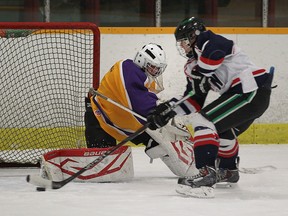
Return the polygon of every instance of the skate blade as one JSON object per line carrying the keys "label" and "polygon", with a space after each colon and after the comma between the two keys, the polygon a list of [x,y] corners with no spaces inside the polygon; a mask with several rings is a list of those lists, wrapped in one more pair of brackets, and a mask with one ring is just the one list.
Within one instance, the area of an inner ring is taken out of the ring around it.
{"label": "skate blade", "polygon": [[214,198],[215,196],[214,192],[214,188],[212,187],[207,187],[203,186],[199,188],[193,188],[189,186],[180,184],[178,184],[176,190],[176,192],[182,195],[187,197],[202,198]]}
{"label": "skate blade", "polygon": [[239,185],[237,183],[223,182],[219,182],[221,183],[216,183],[216,188],[235,188]]}

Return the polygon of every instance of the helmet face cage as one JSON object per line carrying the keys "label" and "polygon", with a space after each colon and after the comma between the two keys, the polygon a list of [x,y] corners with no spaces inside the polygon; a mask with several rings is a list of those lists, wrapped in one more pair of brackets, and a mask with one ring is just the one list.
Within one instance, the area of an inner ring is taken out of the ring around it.
{"label": "helmet face cage", "polygon": [[193,55],[192,46],[188,38],[182,38],[184,39],[180,39],[176,41],[176,46],[178,51],[181,56],[191,58]]}
{"label": "helmet face cage", "polygon": [[166,68],[166,64],[164,65],[165,64],[156,65],[147,61],[144,66],[144,69],[147,74],[148,75],[156,78],[157,77],[163,73]]}
{"label": "helmet face cage", "polygon": [[153,78],[155,78],[162,74],[165,70],[167,65],[166,60],[166,56],[161,46],[160,46],[156,44],[149,43],[151,44],[146,45],[138,52],[137,53],[134,59],[134,63],[144,70],[147,75]]}
{"label": "helmet face cage", "polygon": [[[185,19],[179,23],[176,29],[174,34],[176,39],[176,45],[180,54],[181,55],[185,57],[189,57],[189,58],[193,56],[192,48],[193,48],[196,42],[197,36],[202,32],[206,30],[206,28],[204,24],[201,20],[194,17],[190,17],[192,18]],[[191,49],[189,49],[185,46],[190,46]]]}

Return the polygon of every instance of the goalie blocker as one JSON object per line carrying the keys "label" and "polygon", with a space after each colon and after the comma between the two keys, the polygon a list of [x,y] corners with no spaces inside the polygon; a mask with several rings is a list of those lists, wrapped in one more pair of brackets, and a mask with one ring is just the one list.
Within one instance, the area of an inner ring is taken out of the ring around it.
{"label": "goalie blocker", "polygon": [[[41,167],[40,173],[42,177],[54,181],[61,181],[71,176],[90,163],[98,157],[104,154],[110,148],[90,148],[88,149],[85,148],[81,149],[66,149],[50,151],[42,156]],[[76,182],[116,182],[127,181],[131,180],[134,176],[133,160],[132,156],[131,147],[126,146],[122,146],[113,153],[108,156],[101,162],[95,166],[85,172],[74,180]]]}

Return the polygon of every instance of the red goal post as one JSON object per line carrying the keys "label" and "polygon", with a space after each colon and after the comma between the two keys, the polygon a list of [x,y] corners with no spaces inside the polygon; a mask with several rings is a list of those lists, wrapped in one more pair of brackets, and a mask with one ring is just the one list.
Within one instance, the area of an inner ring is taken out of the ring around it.
{"label": "red goal post", "polygon": [[100,32],[97,26],[92,23],[73,22],[69,23],[53,22],[48,23],[34,22],[6,22],[0,24],[0,80],[1,84],[0,93],[1,106],[0,111],[0,166],[28,164],[34,165],[39,163],[40,156],[45,152],[56,149],[85,147],[84,128],[84,99],[90,87],[97,88],[99,83],[100,59]]}

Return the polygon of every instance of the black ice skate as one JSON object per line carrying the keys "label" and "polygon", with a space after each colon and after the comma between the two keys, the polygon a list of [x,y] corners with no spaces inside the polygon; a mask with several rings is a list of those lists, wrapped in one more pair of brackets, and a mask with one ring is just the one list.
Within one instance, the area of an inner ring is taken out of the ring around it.
{"label": "black ice skate", "polygon": [[232,170],[226,169],[224,169],[220,168],[217,172],[217,183],[225,182],[230,183],[236,183],[238,182],[240,177],[239,174],[239,170],[237,169]]}
{"label": "black ice skate", "polygon": [[214,168],[206,166],[206,167],[199,169],[199,174],[189,177],[182,177],[178,179],[178,184],[176,190],[176,192],[182,195],[194,197],[199,198],[212,198],[216,195],[214,195],[214,190],[216,182],[216,171]]}
{"label": "black ice skate", "polygon": [[216,166],[217,180],[217,185],[222,184],[222,185],[226,183],[229,186],[231,186],[239,181],[240,176],[239,173],[239,168],[238,170],[239,165],[240,159],[241,158],[237,157],[236,162],[236,167],[235,169],[231,169],[219,168],[217,166],[219,165],[219,161],[216,160]]}

